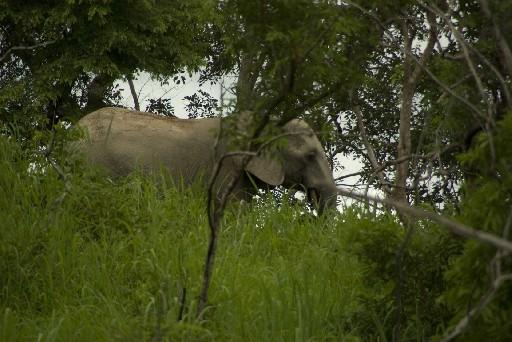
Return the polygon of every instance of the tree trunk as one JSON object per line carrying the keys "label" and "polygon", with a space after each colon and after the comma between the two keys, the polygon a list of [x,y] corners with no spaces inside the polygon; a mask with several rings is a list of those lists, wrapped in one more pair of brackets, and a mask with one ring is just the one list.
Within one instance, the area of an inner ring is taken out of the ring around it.
{"label": "tree trunk", "polygon": [[132,97],[134,102],[134,106],[135,110],[140,111],[140,107],[137,93],[134,85],[132,76],[127,76],[127,79]]}
{"label": "tree trunk", "polygon": [[409,172],[411,149],[411,119],[414,95],[419,78],[428,60],[432,54],[437,37],[437,33],[435,19],[431,13],[427,13],[427,19],[430,25],[430,31],[427,45],[423,51],[419,61],[413,54],[413,42],[415,35],[410,29],[409,24],[406,19],[402,23],[402,34],[404,38],[404,78],[402,84],[401,102],[399,122],[399,136],[397,150],[397,160],[403,160],[396,168],[395,187],[392,196],[394,200],[408,203],[407,192],[407,179],[409,176]]}
{"label": "tree trunk", "polygon": [[[402,24],[402,32],[404,39],[404,62],[403,66],[404,72],[404,78],[402,84],[401,103],[399,121],[399,136],[397,150],[397,160],[401,160],[405,157],[410,155],[411,151],[411,136],[410,132],[411,124],[412,102],[414,95],[416,81],[413,78],[412,52],[411,49],[414,36],[410,35],[408,24],[405,20]],[[409,173],[409,159],[403,159],[405,160],[396,166],[396,172],[394,188],[392,198],[398,201],[407,202],[407,194],[406,190],[407,180]]]}

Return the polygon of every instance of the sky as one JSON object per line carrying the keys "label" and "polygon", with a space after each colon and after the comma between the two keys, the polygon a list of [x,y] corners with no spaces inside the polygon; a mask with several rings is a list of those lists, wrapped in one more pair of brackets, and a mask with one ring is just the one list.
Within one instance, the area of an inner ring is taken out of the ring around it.
{"label": "sky", "polygon": [[[199,74],[194,74],[190,77],[186,75],[186,80],[185,84],[176,84],[172,82],[167,85],[161,85],[159,81],[151,80],[150,74],[143,73],[138,75],[134,81],[134,86],[138,94],[141,110],[144,110],[149,103],[149,99],[164,98],[171,99],[171,103],[175,109],[175,115],[181,118],[187,118],[185,106],[187,102],[183,97],[192,95],[200,89],[207,92],[215,98],[220,99],[220,85],[216,84],[212,86],[209,82],[200,87],[198,82]],[[133,108],[134,102],[127,82],[118,82],[119,86],[124,90],[121,93],[122,98],[121,105]]]}

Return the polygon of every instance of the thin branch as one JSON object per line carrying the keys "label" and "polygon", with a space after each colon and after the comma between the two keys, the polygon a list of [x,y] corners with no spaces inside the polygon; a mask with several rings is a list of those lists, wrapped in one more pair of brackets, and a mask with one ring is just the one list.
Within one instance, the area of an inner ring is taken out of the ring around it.
{"label": "thin branch", "polygon": [[207,205],[208,215],[208,219],[210,230],[210,236],[208,246],[203,274],[203,281],[201,286],[196,315],[199,320],[205,311],[208,300],[208,292],[211,281],[216,253],[220,221],[227,202],[227,198],[234,188],[240,176],[240,172],[238,175],[233,175],[226,186],[223,189],[223,191],[217,199],[218,204],[213,207],[213,182],[208,191],[208,201]]}
{"label": "thin branch", "polygon": [[360,133],[362,141],[365,146],[367,153],[369,159],[371,163],[375,173],[378,177],[384,191],[387,195],[391,195],[391,190],[388,186],[384,185],[387,182],[382,171],[382,166],[378,162],[371,144],[369,141],[363,121],[363,116],[359,106],[354,106],[354,111],[356,115]]}
{"label": "thin branch", "polygon": [[226,159],[239,156],[254,157],[260,155],[269,145],[278,140],[282,138],[287,136],[300,135],[306,135],[311,133],[307,131],[297,131],[295,132],[289,132],[277,135],[271,138],[265,142],[261,144],[259,148],[255,151],[237,151],[229,152],[225,153],[221,156],[216,164],[209,183],[209,188],[213,187],[214,183],[218,176],[222,167],[222,165]]}
{"label": "thin branch", "polygon": [[[429,35],[427,44],[415,66],[413,64],[413,60],[414,56],[412,48],[412,43],[415,37],[415,28],[411,31],[407,20],[402,20],[402,34],[405,40],[403,48],[405,54],[403,63],[404,73],[400,98],[399,133],[397,145],[397,159],[410,155],[412,150],[411,133],[411,120],[414,94],[420,77],[427,63],[431,56],[437,40],[437,29],[433,15],[427,12],[426,14],[429,25]],[[397,185],[391,195],[396,199],[401,201],[408,202],[408,193],[405,188],[410,174],[409,166],[410,162],[407,158],[403,163],[397,164],[395,175],[395,184]],[[400,325],[397,321],[395,339],[400,340]],[[408,219],[399,213],[400,219],[405,223]]]}
{"label": "thin branch", "polygon": [[443,90],[459,101],[465,105],[470,109],[479,117],[485,117],[481,110],[480,110],[474,105],[451,89],[445,83],[440,80],[431,72],[429,68],[425,67],[424,70],[429,76],[433,81],[443,88]]}
{"label": "thin branch", "polygon": [[48,41],[28,46],[14,46],[8,49],[5,53],[1,54],[0,59],[0,63],[9,56],[12,52],[22,50],[32,50],[38,48],[45,47],[49,45],[53,44],[57,41],[53,40]]}
{"label": "thin branch", "polygon": [[442,339],[441,342],[447,342],[452,340],[463,332],[467,329],[472,319],[477,315],[492,301],[496,294],[498,289],[501,287],[504,282],[508,280],[512,280],[512,274],[506,274],[499,277],[493,281],[487,293],[483,296],[481,298],[479,302],[465,317],[461,319],[452,331],[452,332]]}
{"label": "thin branch", "polygon": [[471,44],[468,43],[469,48],[482,60],[485,65],[487,65],[496,76],[501,85],[503,91],[505,96],[506,104],[507,102],[507,107],[511,107],[512,105],[512,98],[505,80],[503,76],[497,68],[490,62],[488,58],[487,58]]}
{"label": "thin branch", "polygon": [[422,2],[421,5],[430,13],[436,14],[441,17],[448,26],[459,44],[462,50],[463,55],[466,62],[473,77],[474,78],[482,100],[486,102],[488,106],[488,116],[490,111],[490,104],[487,97],[486,92],[472,59],[471,59],[467,44],[464,38],[460,32],[453,24],[449,17],[444,13],[435,5],[430,6]]}
{"label": "thin branch", "polygon": [[[487,104],[486,127],[485,127],[489,133],[491,127],[494,127],[495,123],[493,114],[494,112],[491,100],[486,94],[486,92],[468,51],[468,45],[462,34],[453,24],[449,17],[446,15],[434,5],[431,7],[423,3],[422,6],[433,13],[436,13],[443,18],[445,22],[450,28],[451,31],[460,45],[468,66],[475,80],[482,99]],[[488,137],[490,141],[489,146],[492,159],[491,160],[491,169],[494,170],[495,166],[496,154],[492,134],[488,133]]]}
{"label": "thin branch", "polygon": [[[508,89],[505,79],[499,70],[472,44],[463,39],[463,35],[460,30],[455,27],[451,21],[448,23],[451,31],[456,30],[455,34],[463,40],[463,44],[469,48],[485,65],[489,67],[496,76],[501,85],[505,98],[508,107],[512,106],[512,98]],[[421,4],[429,11],[433,12],[439,11],[442,16],[442,12],[438,9],[428,7],[426,4]],[[464,52],[459,55],[455,59],[459,60],[469,58]],[[447,55],[443,55],[443,57],[447,57],[449,59],[454,59]],[[474,74],[470,73],[469,75],[470,77]],[[466,77],[461,80],[466,81]],[[455,84],[450,87],[454,88]],[[483,0],[481,0],[481,2],[486,2]],[[510,67],[512,68],[512,63]],[[512,69],[509,71],[512,72]],[[458,85],[458,81],[456,85]]]}
{"label": "thin branch", "polygon": [[385,199],[369,195],[366,196],[361,194],[353,193],[344,189],[337,188],[340,195],[350,197],[359,200],[364,200],[369,199],[378,203],[384,204],[415,217],[423,219],[427,219],[447,227],[452,233],[468,238],[472,238],[491,245],[497,248],[508,252],[512,252],[512,242],[489,233],[478,230],[443,216],[421,209],[415,208],[405,203],[388,199]]}
{"label": "thin branch", "polygon": [[127,79],[132,97],[134,102],[134,108],[138,111],[140,111],[140,107],[138,97],[134,84],[133,79],[131,75],[129,75],[128,74]]}
{"label": "thin branch", "polygon": [[[414,158],[417,160],[429,160],[439,155],[450,151],[459,147],[459,144],[451,144],[440,150],[430,152],[422,155],[418,154],[413,154],[406,156],[393,160],[387,161],[381,164],[379,168],[375,169],[372,174],[373,175],[386,169],[387,167],[402,163],[407,160]],[[364,170],[346,175],[339,176],[334,180],[340,180],[363,174]]]}
{"label": "thin branch", "polygon": [[[227,198],[233,190],[251,156],[243,156],[241,164],[223,188],[219,196],[213,196],[214,186],[217,180],[222,164],[226,157],[224,155],[217,162],[208,186],[207,207],[208,220],[210,229],[210,236],[203,277],[203,282],[201,287],[197,309],[197,318],[201,317],[206,307],[208,300],[208,292],[212,275],[220,223],[226,204]],[[295,78],[295,64],[291,63],[288,70],[288,74],[284,81],[282,92],[272,100],[270,101],[268,106],[262,110],[262,119],[258,124],[250,139],[248,141],[248,150],[254,149],[254,139],[260,136],[270,119],[270,115],[280,103],[284,101],[293,90]],[[249,75],[241,70],[237,84],[237,91],[240,96],[238,100],[242,97],[248,95],[244,90],[253,92],[253,84],[250,89],[246,89],[246,84],[241,84],[243,79],[247,84]],[[249,99],[246,98],[241,100],[246,106]],[[220,131],[217,140],[217,144],[220,138]],[[248,64],[251,61],[245,60]],[[264,147],[265,143],[260,148]]]}
{"label": "thin branch", "polygon": [[[448,87],[453,90],[466,81],[472,77],[472,76],[470,73],[462,77],[454,83],[453,84]],[[447,93],[448,92],[443,92],[436,101],[438,103],[439,103],[446,97]]]}
{"label": "thin branch", "polygon": [[45,152],[43,154],[45,158],[56,172],[61,180],[64,182],[64,189],[60,195],[54,200],[53,206],[56,208],[60,207],[65,198],[71,191],[71,183],[68,176],[56,161],[52,159],[51,155],[53,151],[55,144],[55,137],[56,133],[55,129],[52,129],[51,134],[50,141]]}
{"label": "thin branch", "polygon": [[[219,171],[220,170],[215,170],[214,174],[209,181],[207,196],[207,208],[208,222],[210,230],[210,235],[208,248],[205,263],[203,275],[203,282],[201,286],[196,315],[197,318],[201,317],[206,307],[208,300],[208,291],[212,273],[216,250],[216,244],[218,228],[214,219],[214,213],[212,213],[213,197],[213,189],[215,180]],[[219,128],[213,148],[213,154],[216,158],[218,151],[219,145],[223,131],[223,127],[221,117],[221,112],[219,112]],[[215,167],[219,168],[219,161],[216,162]]]}
{"label": "thin branch", "polygon": [[340,176],[336,178],[335,177],[335,181],[337,181],[352,177],[360,175],[364,173],[364,171],[358,171],[360,172],[356,172],[345,175]]}
{"label": "thin branch", "polygon": [[[417,65],[413,72],[411,76],[411,82],[415,84],[417,83],[418,79],[422,72],[425,68],[426,64],[431,56],[437,41],[437,34],[438,34],[436,25],[435,20],[428,12],[427,14],[427,20],[430,26],[429,33],[428,42],[427,40],[427,45],[423,51],[422,55],[418,61],[417,60]],[[412,51],[409,50],[408,53],[413,57]]]}
{"label": "thin branch", "polygon": [[[208,300],[208,292],[211,280],[216,251],[220,222],[227,202],[227,198],[233,190],[242,173],[242,171],[250,160],[250,158],[257,156],[273,142],[285,136],[304,134],[310,134],[306,131],[290,132],[278,135],[261,144],[257,150],[253,152],[249,151],[241,151],[229,152],[222,155],[216,163],[208,185],[207,208],[208,219],[210,230],[210,236],[203,275],[203,282],[201,287],[197,309],[197,318],[201,317],[205,311]],[[215,184],[218,179],[219,174],[226,159],[231,158],[237,156],[243,156],[242,161],[239,169],[229,180],[223,187],[219,197],[214,195]],[[261,134],[261,129],[254,133],[253,138]],[[220,138],[220,133],[217,137],[216,146]],[[214,198],[216,202],[214,206]]]}
{"label": "thin branch", "polygon": [[[423,66],[424,71],[428,74],[430,78],[446,91],[448,93],[456,99],[465,105],[480,117],[485,117],[485,115],[474,105],[467,100],[456,93],[451,89],[447,85],[441,81],[432,73],[428,67]],[[383,34],[386,35],[391,42],[395,42],[395,38],[392,35],[388,33],[387,29],[377,16],[361,6],[349,0],[342,1],[358,9],[362,12],[367,15],[371,18],[380,26],[383,31]],[[419,63],[419,60],[413,55],[410,56],[415,63]],[[399,49],[404,53],[403,47],[399,46]]]}
{"label": "thin branch", "polygon": [[491,22],[493,26],[495,36],[502,51],[503,57],[505,60],[505,66],[510,77],[512,75],[512,52],[495,19],[490,10],[487,0],[480,0],[481,8],[485,15]]}

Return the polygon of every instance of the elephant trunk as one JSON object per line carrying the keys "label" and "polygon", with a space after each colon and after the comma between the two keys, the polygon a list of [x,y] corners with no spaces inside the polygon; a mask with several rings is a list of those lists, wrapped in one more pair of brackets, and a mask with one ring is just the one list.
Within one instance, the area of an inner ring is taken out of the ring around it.
{"label": "elephant trunk", "polygon": [[335,186],[322,194],[320,204],[319,212],[320,216],[325,210],[336,209],[337,205],[337,196],[338,192]]}
{"label": "elephant trunk", "polygon": [[337,204],[337,189],[335,185],[329,185],[324,187],[318,188],[312,188],[308,190],[308,199],[318,211],[319,215],[321,215],[327,210],[336,208]]}

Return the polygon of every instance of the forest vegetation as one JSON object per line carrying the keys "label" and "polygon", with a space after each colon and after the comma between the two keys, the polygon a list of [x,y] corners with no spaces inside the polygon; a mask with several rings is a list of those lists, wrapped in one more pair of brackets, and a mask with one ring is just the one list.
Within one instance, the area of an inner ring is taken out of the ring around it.
{"label": "forest vegetation", "polygon": [[[510,341],[512,337],[512,112],[512,1],[486,0],[349,0],[168,0],[0,1],[0,341],[133,341],[413,341]],[[355,199],[321,215],[283,189],[262,194],[249,203],[228,202],[229,186],[220,198],[213,198],[201,185],[185,187],[173,183],[164,170],[151,176],[137,171],[125,178],[112,179],[66,147],[86,134],[73,125],[90,111],[120,104],[119,79],[128,82],[133,98],[133,108],[167,116],[175,115],[171,99],[155,98],[143,109],[132,81],[145,72],[162,84],[186,82],[186,74],[200,74],[200,83],[222,83],[227,76],[237,78],[224,89],[226,96],[219,100],[201,90],[187,98],[189,119],[223,115],[228,121],[249,110],[255,123],[245,132],[228,131],[235,149],[250,156],[274,136],[274,129],[297,117],[306,120],[317,133],[337,175],[340,197]],[[339,156],[361,161],[362,167],[356,174],[347,174]],[[344,179],[359,176],[357,185],[345,186]]]}

